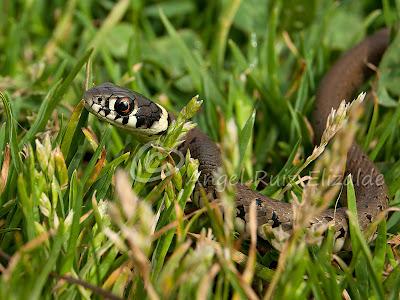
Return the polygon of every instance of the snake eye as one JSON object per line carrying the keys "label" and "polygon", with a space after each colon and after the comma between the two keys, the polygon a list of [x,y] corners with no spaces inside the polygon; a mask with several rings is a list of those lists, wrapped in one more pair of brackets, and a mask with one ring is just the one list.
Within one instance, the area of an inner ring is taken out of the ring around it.
{"label": "snake eye", "polygon": [[133,108],[133,101],[131,98],[127,97],[122,97],[124,98],[119,98],[116,100],[114,108],[117,113],[122,116],[126,116],[130,114],[132,112]]}

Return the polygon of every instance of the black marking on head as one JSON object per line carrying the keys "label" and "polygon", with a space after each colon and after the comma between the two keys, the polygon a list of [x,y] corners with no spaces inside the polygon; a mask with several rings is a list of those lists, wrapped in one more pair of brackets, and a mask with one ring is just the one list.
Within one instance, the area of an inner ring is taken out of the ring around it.
{"label": "black marking on head", "polygon": [[149,101],[142,106],[141,107],[139,103],[139,109],[137,114],[136,115],[137,119],[136,128],[151,128],[154,123],[160,120],[161,116],[162,116],[162,112],[161,108],[154,103]]}
{"label": "black marking on head", "polygon": [[345,237],[346,232],[344,228],[342,226],[342,229],[341,227],[339,231],[340,233],[337,238],[338,239],[344,237]]}
{"label": "black marking on head", "polygon": [[237,208],[239,212],[237,213],[237,217],[243,220],[245,220],[245,210],[243,205],[239,205]]}
{"label": "black marking on head", "polygon": [[262,200],[259,198],[254,199],[256,200],[256,204],[258,207],[262,207]]}
{"label": "black marking on head", "polygon": [[100,108],[99,113],[98,111],[99,115],[101,111],[104,111],[104,116],[106,116],[112,111],[110,109],[106,108]]}
{"label": "black marking on head", "polygon": [[140,128],[143,127],[147,128],[145,124],[146,124],[146,117],[141,115],[137,115],[137,117],[136,128]]}
{"label": "black marking on head", "polygon": [[274,210],[272,213],[272,214],[271,218],[273,222],[272,227],[273,228],[278,227],[281,223],[278,216]]}
{"label": "black marking on head", "polygon": [[122,122],[123,125],[126,125],[128,123],[129,119],[129,117],[123,117]]}
{"label": "black marking on head", "polygon": [[168,126],[166,127],[170,127],[169,126],[172,122],[172,118],[170,113],[168,113],[167,122],[168,122]]}
{"label": "black marking on head", "polygon": [[110,109],[109,105],[109,101],[110,97],[108,97],[107,99],[106,97],[105,104],[104,106],[108,109]]}
{"label": "black marking on head", "polygon": [[115,114],[114,121],[115,121],[120,118],[122,117],[118,114]]}

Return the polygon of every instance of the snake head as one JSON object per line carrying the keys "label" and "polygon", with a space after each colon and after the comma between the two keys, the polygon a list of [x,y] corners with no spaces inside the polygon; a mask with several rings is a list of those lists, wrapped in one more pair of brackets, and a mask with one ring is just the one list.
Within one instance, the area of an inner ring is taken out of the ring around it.
{"label": "snake head", "polygon": [[149,137],[157,136],[165,132],[169,126],[170,120],[168,113],[162,106],[155,103],[139,93],[117,86],[111,83],[104,83],[86,91],[84,95],[85,107],[93,114],[99,118],[122,128],[130,131],[137,135]]}

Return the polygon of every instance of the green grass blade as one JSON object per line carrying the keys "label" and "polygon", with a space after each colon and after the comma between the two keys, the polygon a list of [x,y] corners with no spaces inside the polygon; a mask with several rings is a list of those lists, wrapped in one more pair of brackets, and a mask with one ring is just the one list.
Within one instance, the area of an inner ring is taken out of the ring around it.
{"label": "green grass blade", "polygon": [[255,116],[256,114],[254,110],[246,122],[245,125],[241,131],[239,135],[239,162],[237,167],[236,174],[239,174],[242,167],[243,161],[246,154],[246,153],[249,149],[250,142],[253,135],[253,129],[255,120]]}
{"label": "green grass blade", "polygon": [[349,217],[350,235],[352,243],[353,252],[358,253],[356,252],[360,251],[360,255],[364,258],[361,262],[366,265],[367,278],[371,281],[376,298],[381,300],[385,300],[382,284],[377,273],[373,265],[373,261],[371,253],[367,243],[360,229],[357,218],[356,198],[354,186],[351,177],[347,177],[347,197],[349,212]]}
{"label": "green grass blade", "polygon": [[65,239],[64,227],[62,223],[59,226],[58,231],[54,238],[51,250],[43,267],[37,276],[36,280],[30,295],[30,299],[42,299],[42,290],[46,284],[49,280],[49,275],[52,270],[56,267],[57,260],[61,252],[62,246]]}
{"label": "green grass blade", "polygon": [[17,135],[16,131],[17,123],[13,113],[11,104],[8,95],[0,92],[0,97],[4,106],[5,111],[7,119],[6,123],[6,127],[9,141],[10,141],[11,153],[11,157],[14,167],[17,172],[20,172],[22,167],[22,162],[19,150],[17,139]]}
{"label": "green grass blade", "polygon": [[71,177],[70,185],[69,198],[70,199],[73,213],[73,218],[72,223],[70,229],[70,233],[67,250],[64,257],[62,265],[60,270],[61,274],[72,271],[75,258],[75,253],[77,249],[78,241],[78,236],[80,232],[80,226],[81,228],[80,220],[82,209],[82,204],[83,200],[81,188],[82,185],[79,183],[76,172],[74,172]]}
{"label": "green grass blade", "polygon": [[164,14],[162,10],[160,10],[160,16],[162,21],[170,36],[171,36],[182,53],[182,58],[185,62],[188,71],[198,91],[202,91],[201,77],[199,72],[200,68],[195,58],[185,43],[179,35],[173,26]]}

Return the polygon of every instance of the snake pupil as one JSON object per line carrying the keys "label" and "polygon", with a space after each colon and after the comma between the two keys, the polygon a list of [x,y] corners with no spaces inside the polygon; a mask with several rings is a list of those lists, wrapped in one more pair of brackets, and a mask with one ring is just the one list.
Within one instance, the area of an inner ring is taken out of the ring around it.
{"label": "snake pupil", "polygon": [[115,103],[115,104],[114,108],[117,113],[122,116],[125,116],[130,114],[133,108],[132,101],[133,100],[127,97],[123,97],[125,98],[119,98]]}

